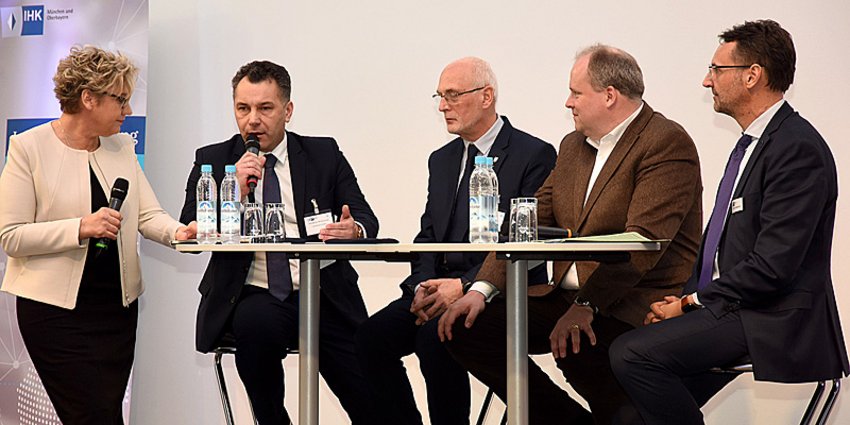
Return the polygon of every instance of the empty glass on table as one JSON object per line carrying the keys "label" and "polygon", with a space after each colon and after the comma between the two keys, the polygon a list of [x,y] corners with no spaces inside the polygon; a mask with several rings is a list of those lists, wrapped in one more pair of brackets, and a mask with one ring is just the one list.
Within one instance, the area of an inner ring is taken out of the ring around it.
{"label": "empty glass on table", "polygon": [[511,206],[509,228],[509,242],[529,242],[536,241],[538,237],[537,228],[537,199],[532,197],[525,198],[515,198],[511,199]]}
{"label": "empty glass on table", "polygon": [[285,228],[284,203],[265,203],[265,222],[266,242],[273,243],[283,242],[285,238]]}
{"label": "empty glass on table", "polygon": [[244,206],[243,229],[243,236],[249,237],[249,242],[254,243],[259,243],[264,241],[265,234],[264,227],[264,223],[263,206],[258,203],[246,203]]}

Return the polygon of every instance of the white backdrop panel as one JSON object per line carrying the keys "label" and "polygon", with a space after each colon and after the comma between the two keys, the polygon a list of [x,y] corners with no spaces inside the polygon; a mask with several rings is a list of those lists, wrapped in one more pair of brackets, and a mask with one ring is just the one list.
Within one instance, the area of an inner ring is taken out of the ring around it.
{"label": "white backdrop panel", "polygon": [[[416,234],[426,191],[428,154],[451,139],[431,98],[443,65],[458,57],[477,54],[491,62],[500,83],[499,112],[510,117],[514,125],[556,145],[574,127],[564,106],[573,54],[590,43],[601,42],[624,48],[636,57],[645,73],[647,103],[683,125],[696,141],[703,167],[704,204],[709,211],[723,166],[740,130],[730,118],[713,113],[710,94],[700,86],[722,30],[748,19],[770,18],[778,21],[793,34],[798,52],[796,83],[787,96],[792,105],[813,122],[831,145],[840,169],[850,155],[845,119],[850,88],[843,78],[850,66],[850,3],[838,0],[802,3],[788,0],[718,1],[707,3],[649,0],[642,2],[596,1],[432,1],[418,2],[383,0],[364,2],[314,1],[151,1],[148,100],[148,174],[164,206],[176,216],[182,204],[185,181],[197,147],[229,138],[236,130],[232,112],[230,80],[238,67],[253,59],[269,59],[287,66],[292,75],[295,110],[290,129],[304,134],[335,136],[359,177],[360,184],[381,221],[381,235],[408,241]],[[134,394],[139,406],[157,406],[133,411],[134,424],[186,423],[197,424],[223,423],[209,356],[194,353],[194,317],[199,297],[196,288],[207,260],[205,256],[179,255],[149,243],[142,246],[147,292],[143,298]],[[797,423],[812,386],[756,383],[743,376],[706,406],[708,423]],[[356,264],[369,311],[374,312],[399,295],[397,285],[407,272],[405,265]],[[839,207],[833,272],[840,305],[850,305],[850,293],[845,282],[850,274],[850,265],[839,260],[850,245],[847,224],[849,217],[842,198]],[[322,424],[348,423],[331,393],[322,391]],[[294,362],[287,361],[287,404],[294,413],[297,397]],[[413,360],[406,361],[420,405],[424,407],[424,385]],[[850,398],[843,397],[835,411],[833,423],[850,422]],[[477,411],[484,389],[474,385],[473,411]],[[563,380],[548,358],[542,357],[558,382]],[[239,382],[231,366],[231,383]],[[842,172],[841,188],[848,187]]]}

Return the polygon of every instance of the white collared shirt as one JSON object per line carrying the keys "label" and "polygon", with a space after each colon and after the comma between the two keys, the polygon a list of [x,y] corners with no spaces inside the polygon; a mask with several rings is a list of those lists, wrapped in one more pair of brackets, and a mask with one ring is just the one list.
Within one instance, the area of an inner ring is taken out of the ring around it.
{"label": "white collared shirt", "polygon": [[[584,199],[585,204],[598,176],[608,159],[614,148],[628,127],[636,118],[643,108],[643,102],[629,117],[628,117],[598,141],[594,141],[589,137],[586,138],[586,142],[597,150],[594,166],[588,183]],[[575,262],[573,263],[565,275],[560,285],[563,289],[578,289],[580,285]]]}
{"label": "white collared shirt", "polygon": [[458,188],[464,174],[467,160],[469,144],[474,144],[482,156],[488,156],[489,152],[494,144],[497,137],[503,126],[504,122],[500,115],[498,116],[494,123],[487,132],[485,132],[477,141],[468,141],[463,138],[464,149],[462,155],[460,166],[460,170],[456,189]]}
{"label": "white collared shirt", "polygon": [[[762,138],[764,131],[771,120],[785,102],[784,98],[779,101],[765,111],[751,123],[743,133],[751,136],[752,141],[745,150],[744,155],[742,159],[737,172],[733,191],[730,195],[730,199],[738,189],[738,185],[741,177],[741,171],[745,169],[752,154],[756,146]],[[720,248],[715,255],[712,276],[712,280],[719,278],[720,274],[718,263],[718,259]],[[724,213],[724,228],[726,218]]]}
{"label": "white collared shirt", "polygon": [[[270,152],[260,152],[260,157],[271,152],[277,159],[274,170],[278,178],[281,194],[281,199],[284,205],[285,231],[287,237],[294,238],[301,237],[297,222],[294,204],[294,197],[292,188],[290,167],[288,159],[287,136],[284,132],[284,139]],[[256,252],[245,283],[264,288],[268,288],[266,252]],[[294,291],[299,290],[300,265],[299,261],[295,259],[289,259],[290,269]],[[255,199],[261,202],[263,198],[263,183],[261,179],[255,189]]]}
{"label": "white collared shirt", "polygon": [[[497,137],[504,125],[504,121],[501,116],[497,115],[497,119],[487,132],[485,132],[477,141],[468,141],[463,138],[464,148],[461,160],[460,169],[456,190],[463,177],[467,160],[468,152],[468,148],[470,144],[474,144],[482,156],[488,156],[491,149]],[[488,284],[481,282],[475,282],[471,285],[470,290],[476,290],[485,294],[493,293]],[[414,294],[419,288],[418,284],[414,289]]]}
{"label": "white collared shirt", "polygon": [[[755,119],[742,133],[751,136],[752,141],[745,151],[737,172],[733,191],[730,195],[730,200],[736,191],[741,177],[741,170],[745,169],[755,147],[760,141],[767,126],[778,111],[785,102],[785,99],[781,99],[773,105]],[[712,280],[717,280],[720,276],[718,261],[720,250],[719,247],[715,254],[712,271]],[[701,305],[698,298],[697,294],[693,292],[693,299],[695,303]],[[726,218],[724,213],[724,228]]]}

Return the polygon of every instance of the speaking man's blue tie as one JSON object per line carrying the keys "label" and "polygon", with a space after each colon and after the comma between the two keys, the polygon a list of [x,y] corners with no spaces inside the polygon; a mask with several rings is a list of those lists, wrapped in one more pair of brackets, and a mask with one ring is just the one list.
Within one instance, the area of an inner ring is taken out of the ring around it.
{"label": "speaking man's blue tie", "polygon": [[745,152],[752,140],[751,136],[744,134],[738,141],[732,152],[728,162],[717,193],[714,208],[712,212],[706,233],[702,253],[702,260],[698,283],[698,289],[702,289],[712,281],[714,260],[724,228],[735,181]]}
{"label": "speaking man's blue tie", "polygon": [[[280,252],[266,252],[266,256],[268,280],[269,292],[279,300],[284,301],[292,291],[293,286],[288,257],[286,253]],[[263,203],[281,203],[281,195],[280,184],[274,169],[277,159],[273,154],[265,154],[266,161],[264,166],[263,185]]]}

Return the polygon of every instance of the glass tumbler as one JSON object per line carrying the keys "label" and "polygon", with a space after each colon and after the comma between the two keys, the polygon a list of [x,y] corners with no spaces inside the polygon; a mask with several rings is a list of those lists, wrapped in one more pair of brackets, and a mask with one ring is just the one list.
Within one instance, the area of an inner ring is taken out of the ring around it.
{"label": "glass tumbler", "polygon": [[529,242],[536,241],[538,236],[537,229],[537,198],[515,198],[511,200],[511,207],[509,229],[509,242]]}
{"label": "glass tumbler", "polygon": [[273,243],[281,243],[285,238],[285,228],[284,203],[265,203],[265,224],[266,242]]}
{"label": "glass tumbler", "polygon": [[264,230],[264,223],[263,208],[261,204],[257,203],[244,203],[243,230],[243,236],[249,237],[249,242],[254,243],[258,243],[263,242],[265,233]]}

